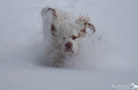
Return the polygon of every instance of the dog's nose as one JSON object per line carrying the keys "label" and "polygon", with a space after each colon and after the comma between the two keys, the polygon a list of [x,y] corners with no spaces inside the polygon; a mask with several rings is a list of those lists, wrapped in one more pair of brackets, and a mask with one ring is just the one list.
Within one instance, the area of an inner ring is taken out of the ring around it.
{"label": "dog's nose", "polygon": [[65,45],[67,49],[71,49],[72,47],[72,43],[71,42],[67,42]]}

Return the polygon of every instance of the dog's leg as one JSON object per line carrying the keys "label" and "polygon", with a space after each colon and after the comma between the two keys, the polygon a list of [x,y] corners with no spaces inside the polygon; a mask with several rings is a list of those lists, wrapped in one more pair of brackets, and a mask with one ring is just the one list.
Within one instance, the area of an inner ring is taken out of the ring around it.
{"label": "dog's leg", "polygon": [[53,61],[52,66],[57,67],[65,66],[64,65],[65,62],[64,61],[64,56],[61,54],[57,53],[57,54],[54,58],[53,56]]}
{"label": "dog's leg", "polygon": [[60,67],[64,65],[64,60],[60,59],[61,60],[57,59],[53,61],[55,62],[52,63],[52,66],[56,67]]}

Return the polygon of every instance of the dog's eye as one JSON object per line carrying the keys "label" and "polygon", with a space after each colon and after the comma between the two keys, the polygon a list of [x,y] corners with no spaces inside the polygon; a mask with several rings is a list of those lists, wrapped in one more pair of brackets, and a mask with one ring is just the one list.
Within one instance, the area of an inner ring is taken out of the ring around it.
{"label": "dog's eye", "polygon": [[67,38],[63,37],[64,40]]}
{"label": "dog's eye", "polygon": [[74,41],[77,37],[73,35],[72,34],[72,38]]}

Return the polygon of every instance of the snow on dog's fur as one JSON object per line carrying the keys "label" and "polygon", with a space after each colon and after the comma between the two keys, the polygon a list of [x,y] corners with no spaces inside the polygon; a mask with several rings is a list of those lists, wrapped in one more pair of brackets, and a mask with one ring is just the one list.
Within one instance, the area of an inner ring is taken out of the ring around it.
{"label": "snow on dog's fur", "polygon": [[80,41],[81,43],[82,38],[84,38],[86,34],[86,29],[88,28],[95,32],[95,28],[94,25],[89,22],[90,20],[91,19],[87,16],[81,16],[77,17],[74,15],[70,13],[56,9],[57,8],[48,7],[44,7],[41,12],[41,14],[43,22],[43,27],[44,39],[46,42],[46,34],[45,34],[47,30],[50,30],[51,34],[53,37],[52,42],[47,53],[47,59],[50,59],[50,65],[58,67],[58,66],[62,66],[64,65],[66,60],[67,60],[67,57],[72,57],[77,51],[79,47]]}

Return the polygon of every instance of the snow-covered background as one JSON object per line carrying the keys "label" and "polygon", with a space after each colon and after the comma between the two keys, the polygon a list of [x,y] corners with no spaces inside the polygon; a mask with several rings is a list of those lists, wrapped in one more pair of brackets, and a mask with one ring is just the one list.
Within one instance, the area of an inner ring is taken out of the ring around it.
{"label": "snow-covered background", "polygon": [[[0,0],[0,90],[114,90],[120,88],[113,88],[112,85],[128,85],[132,83],[138,84],[138,30],[138,0],[65,0],[21,0]],[[42,31],[42,22],[40,14],[41,11],[44,6],[51,6],[71,12],[78,16],[80,13],[85,15],[89,15],[91,19],[91,22],[95,25],[97,32],[91,37],[92,34],[88,34],[89,39],[88,39],[86,44],[81,48],[79,54],[74,58],[72,60],[75,65],[70,65],[64,68],[54,68],[43,65],[43,60],[45,51],[45,47],[42,40],[43,36]]]}

